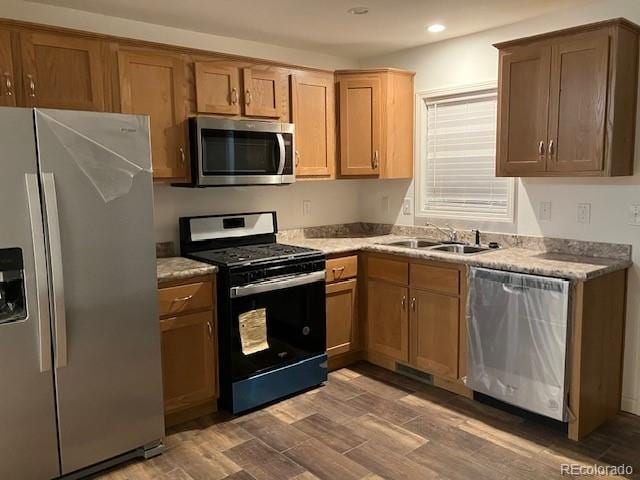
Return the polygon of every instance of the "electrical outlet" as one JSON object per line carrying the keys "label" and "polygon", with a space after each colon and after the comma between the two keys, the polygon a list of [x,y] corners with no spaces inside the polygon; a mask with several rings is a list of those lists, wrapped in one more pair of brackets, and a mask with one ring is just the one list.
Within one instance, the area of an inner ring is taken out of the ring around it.
{"label": "electrical outlet", "polygon": [[540,202],[539,207],[538,215],[538,219],[542,221],[550,221],[551,219],[552,204],[549,200],[544,202]]}
{"label": "electrical outlet", "polygon": [[581,203],[583,204],[578,204],[577,209],[577,219],[578,223],[586,224],[590,224],[590,208],[592,206],[588,203]]}
{"label": "electrical outlet", "polygon": [[628,217],[628,221],[629,225],[640,226],[640,205],[631,205],[629,206]]}
{"label": "electrical outlet", "polygon": [[411,198],[405,198],[403,202],[402,213],[402,214],[407,216],[411,215],[412,211],[411,204]]}
{"label": "electrical outlet", "polygon": [[311,201],[309,200],[303,200],[302,209],[303,216],[309,216],[311,213]]}
{"label": "electrical outlet", "polygon": [[389,197],[387,196],[383,196],[381,199],[381,204],[380,202],[382,212],[388,212],[389,210]]}

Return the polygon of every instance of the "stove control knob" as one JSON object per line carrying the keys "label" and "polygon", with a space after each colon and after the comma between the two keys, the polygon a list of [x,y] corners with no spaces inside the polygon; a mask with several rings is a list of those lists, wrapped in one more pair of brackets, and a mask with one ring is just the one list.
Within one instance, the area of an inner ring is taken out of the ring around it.
{"label": "stove control knob", "polygon": [[304,326],[302,330],[302,334],[305,336],[309,335],[310,331],[310,328],[308,326]]}

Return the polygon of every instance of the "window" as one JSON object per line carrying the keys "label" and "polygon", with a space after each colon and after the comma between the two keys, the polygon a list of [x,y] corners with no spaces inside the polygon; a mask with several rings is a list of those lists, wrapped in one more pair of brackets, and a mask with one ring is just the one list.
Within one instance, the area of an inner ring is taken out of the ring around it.
{"label": "window", "polygon": [[510,178],[499,178],[495,176],[497,95],[496,88],[479,88],[419,95],[421,113],[419,125],[420,147],[420,162],[417,183],[417,216],[497,221],[513,221],[514,180]]}

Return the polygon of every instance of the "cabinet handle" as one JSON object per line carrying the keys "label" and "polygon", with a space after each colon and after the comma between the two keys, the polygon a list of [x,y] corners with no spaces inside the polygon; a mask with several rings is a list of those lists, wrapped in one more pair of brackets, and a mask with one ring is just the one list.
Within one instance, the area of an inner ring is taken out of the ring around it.
{"label": "cabinet handle", "polygon": [[185,153],[184,149],[181,145],[179,148],[180,156],[180,161],[182,166],[184,166],[186,162]]}
{"label": "cabinet handle", "polygon": [[213,330],[212,325],[210,321],[208,321],[207,324],[209,336],[212,338],[213,336]]}
{"label": "cabinet handle", "polygon": [[411,309],[414,313],[416,310],[416,299],[414,296],[411,300]]}
{"label": "cabinet handle", "polygon": [[250,90],[247,89],[245,93],[245,101],[246,105],[250,105],[251,103],[251,94]]}
{"label": "cabinet handle", "polygon": [[402,310],[406,310],[406,296],[403,295],[401,302]]}
{"label": "cabinet handle", "polygon": [[185,302],[193,298],[193,294],[187,296],[174,298],[172,301],[172,303],[179,302]]}
{"label": "cabinet handle", "polygon": [[544,141],[541,140],[539,143],[538,150],[539,156],[543,156],[544,154]]}
{"label": "cabinet handle", "polygon": [[12,83],[10,73],[6,72],[3,74],[5,78],[6,94],[7,96],[11,96],[13,95],[12,88]]}
{"label": "cabinet handle", "polygon": [[29,81],[29,89],[30,91],[29,96],[32,97],[36,97],[35,84],[33,77],[33,75],[29,74],[26,75],[26,76]]}
{"label": "cabinet handle", "polygon": [[553,156],[555,152],[554,143],[554,139],[550,140],[548,147],[548,152],[549,156]]}
{"label": "cabinet handle", "polygon": [[372,168],[374,169],[378,168],[379,160],[379,154],[378,150],[375,150],[374,153],[372,161]]}
{"label": "cabinet handle", "polygon": [[295,165],[296,167],[299,166],[300,160],[300,155],[298,150],[296,150],[295,153]]}
{"label": "cabinet handle", "polygon": [[234,105],[238,103],[238,95],[237,90],[236,88],[232,88],[231,95],[231,101],[232,105]]}
{"label": "cabinet handle", "polygon": [[338,267],[334,267],[332,270],[335,278],[340,278],[344,272],[345,268],[344,266],[340,266]]}

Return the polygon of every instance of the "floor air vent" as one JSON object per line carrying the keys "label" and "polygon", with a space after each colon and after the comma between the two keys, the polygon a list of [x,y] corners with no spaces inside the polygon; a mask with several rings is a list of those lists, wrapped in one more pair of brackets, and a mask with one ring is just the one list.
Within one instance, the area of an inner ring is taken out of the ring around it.
{"label": "floor air vent", "polygon": [[396,372],[403,375],[411,378],[418,381],[431,385],[433,385],[433,375],[419,371],[408,366],[401,364],[396,364]]}

